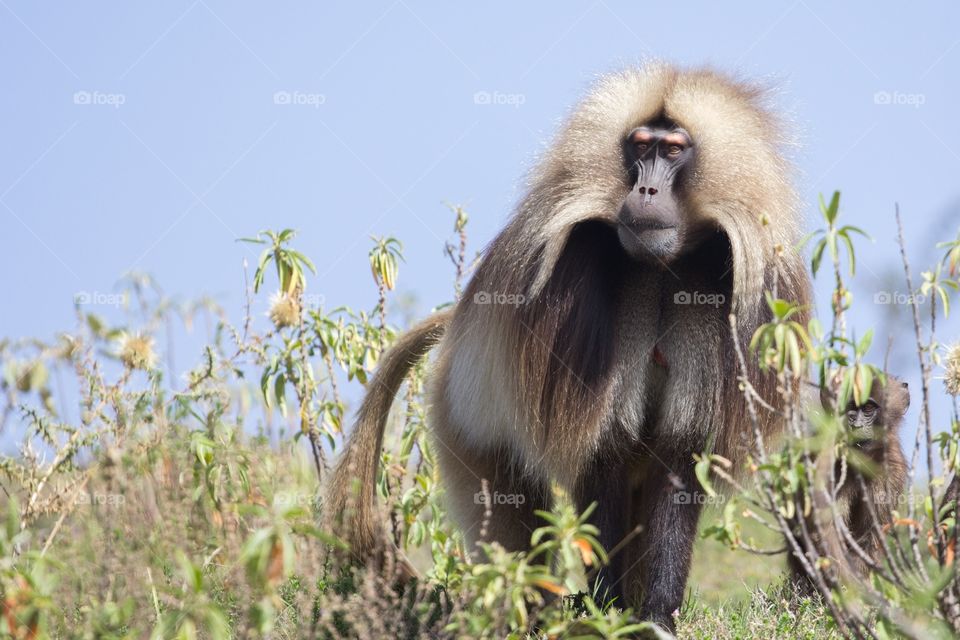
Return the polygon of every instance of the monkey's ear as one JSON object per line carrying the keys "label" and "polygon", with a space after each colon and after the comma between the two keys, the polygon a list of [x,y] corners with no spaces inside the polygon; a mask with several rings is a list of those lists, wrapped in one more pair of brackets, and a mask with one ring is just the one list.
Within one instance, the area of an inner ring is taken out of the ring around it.
{"label": "monkey's ear", "polygon": [[898,377],[888,376],[887,383],[883,390],[883,406],[886,410],[889,404],[890,410],[899,410],[901,416],[905,415],[910,405],[910,397],[909,384]]}

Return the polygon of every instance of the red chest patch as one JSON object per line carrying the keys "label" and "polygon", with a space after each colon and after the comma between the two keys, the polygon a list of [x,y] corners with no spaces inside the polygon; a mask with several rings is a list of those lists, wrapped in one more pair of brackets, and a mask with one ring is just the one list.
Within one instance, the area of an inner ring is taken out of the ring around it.
{"label": "red chest patch", "polygon": [[652,353],[652,358],[655,363],[665,368],[668,368],[668,363],[666,358],[662,352],[659,348],[659,346],[655,346]]}

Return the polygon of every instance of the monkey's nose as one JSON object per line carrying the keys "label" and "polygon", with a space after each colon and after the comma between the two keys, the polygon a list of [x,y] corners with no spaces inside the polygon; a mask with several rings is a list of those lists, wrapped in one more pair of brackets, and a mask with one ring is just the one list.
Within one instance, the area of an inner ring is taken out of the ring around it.
{"label": "monkey's nose", "polygon": [[640,186],[638,189],[638,193],[646,197],[642,198],[642,204],[648,204],[652,202],[654,196],[658,193],[658,189],[655,187]]}

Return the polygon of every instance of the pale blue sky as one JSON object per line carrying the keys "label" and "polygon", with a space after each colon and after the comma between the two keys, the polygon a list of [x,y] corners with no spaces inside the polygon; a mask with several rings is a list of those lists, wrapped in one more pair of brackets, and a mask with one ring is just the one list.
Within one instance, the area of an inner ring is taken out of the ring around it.
{"label": "pale blue sky", "polygon": [[[241,260],[254,252],[233,239],[267,228],[297,227],[297,246],[314,258],[320,274],[309,286],[329,303],[368,307],[373,300],[367,261],[370,234],[399,236],[406,246],[400,289],[417,293],[422,311],[451,297],[451,272],[441,246],[450,235],[451,217],[443,201],[462,203],[469,209],[472,246],[479,249],[504,224],[522,189],[524,174],[561,119],[598,73],[653,56],[686,65],[708,64],[778,86],[777,104],[788,113],[798,137],[798,183],[812,221],[816,194],[842,188],[845,218],[870,229],[877,242],[862,246],[857,294],[866,302],[853,319],[858,332],[875,323],[883,332],[890,307],[870,303],[896,259],[892,206],[902,204],[915,271],[934,259],[933,242],[955,236],[960,218],[960,89],[960,6],[955,3],[717,2],[653,3],[632,2],[550,3],[536,9],[524,2],[422,3],[408,0],[380,3],[261,3],[191,0],[150,3],[46,3],[0,0],[0,141],[0,218],[3,230],[0,336],[48,335],[73,324],[73,297],[77,292],[110,293],[118,277],[131,268],[151,272],[168,291],[188,296],[211,292],[238,321],[242,310]],[[945,339],[958,338],[954,317],[942,326]],[[486,92],[505,104],[477,104],[476,93]],[[180,356],[182,368],[195,359],[189,352]],[[910,334],[896,333],[909,346]]]}

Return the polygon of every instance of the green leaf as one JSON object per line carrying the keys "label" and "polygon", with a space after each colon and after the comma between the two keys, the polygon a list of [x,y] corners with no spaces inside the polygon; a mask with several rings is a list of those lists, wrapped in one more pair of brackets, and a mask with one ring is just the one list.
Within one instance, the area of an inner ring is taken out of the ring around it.
{"label": "green leaf", "polygon": [[852,242],[850,238],[847,234],[843,233],[839,236],[844,242],[847,248],[849,256],[850,264],[850,272],[851,276],[855,275],[855,255],[854,248]]}
{"label": "green leaf", "polygon": [[802,369],[802,353],[795,332],[791,331],[786,335],[791,370],[795,376],[800,376]]}
{"label": "green leaf", "polygon": [[6,532],[7,541],[13,541],[20,531],[20,514],[18,500],[16,495],[10,495],[8,505],[5,524]]}
{"label": "green leaf", "polygon": [[866,366],[861,369],[861,385],[859,391],[859,395],[860,397],[855,400],[858,405],[864,403],[869,398],[872,388],[874,375],[871,367]]}
{"label": "green leaf", "polygon": [[268,409],[272,407],[271,395],[269,390],[271,380],[272,370],[268,368],[261,376],[260,387],[265,403]]}
{"label": "green leaf", "polygon": [[851,232],[860,234],[867,239],[872,240],[872,237],[865,231],[859,227],[852,225],[845,225],[841,230],[843,233],[848,234]]}
{"label": "green leaf", "polygon": [[274,396],[276,401],[276,405],[280,410],[282,416],[286,417],[287,414],[285,398],[285,390],[286,376],[281,373],[276,378],[274,381]]}
{"label": "green leaf", "polygon": [[811,262],[811,270],[813,275],[816,276],[819,270],[821,263],[824,251],[827,245],[825,239],[818,242],[814,250]]}
{"label": "green leaf", "polygon": [[316,269],[314,264],[311,260],[301,253],[288,248],[288,254],[306,266],[312,273],[316,274]]}
{"label": "green leaf", "polygon": [[873,328],[867,330],[863,337],[859,342],[856,349],[857,353],[862,355],[866,353],[869,349],[872,343],[873,333]]}
{"label": "green leaf", "polygon": [[714,497],[717,495],[713,487],[710,479],[711,459],[707,454],[702,456],[698,456],[698,460],[695,466],[695,474],[701,486],[710,497]]}
{"label": "green leaf", "polygon": [[820,202],[822,210],[828,222],[833,225],[837,217],[839,211],[840,191],[834,191],[829,206],[824,209],[822,194]]}

